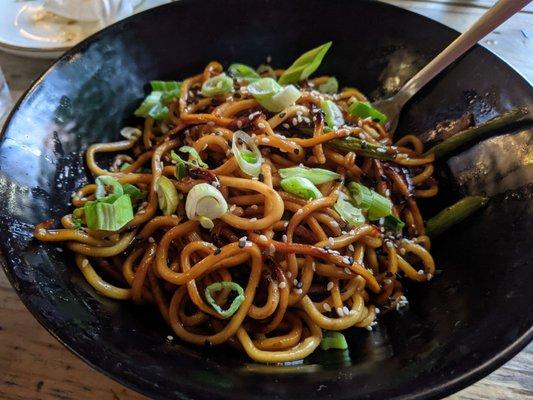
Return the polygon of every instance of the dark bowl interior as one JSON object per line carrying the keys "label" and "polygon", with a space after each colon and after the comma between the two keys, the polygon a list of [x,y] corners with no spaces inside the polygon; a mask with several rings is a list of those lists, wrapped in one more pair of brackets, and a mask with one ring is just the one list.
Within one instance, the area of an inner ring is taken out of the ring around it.
{"label": "dark bowl interior", "polygon": [[[504,362],[528,343],[532,336],[533,286],[531,233],[532,199],[527,159],[531,157],[532,131],[508,131],[456,155],[440,166],[441,192],[437,200],[424,206],[428,213],[456,199],[460,193],[488,193],[493,199],[487,208],[434,241],[433,249],[440,274],[430,284],[408,286],[409,308],[381,319],[378,330],[349,332],[350,352],[318,352],[301,363],[288,366],[257,365],[224,348],[204,349],[165,339],[171,333],[154,310],[100,297],[86,284],[69,254],[57,246],[41,244],[31,238],[34,224],[50,218],[58,219],[69,210],[69,195],[88,179],[83,169],[82,152],[93,142],[114,140],[143,95],[150,79],[180,79],[201,70],[211,59],[227,65],[234,60],[257,66],[270,55],[274,66],[287,66],[300,52],[332,39],[334,46],[319,70],[337,76],[339,81],[377,97],[389,94],[451,41],[458,33],[426,18],[382,3],[364,1],[273,0],[181,1],[140,14],[110,27],[71,50],[34,84],[13,112],[3,134],[0,151],[0,243],[7,275],[29,310],[60,341],[93,366],[126,385],[155,398],[233,399],[292,398],[380,399],[391,398],[411,399],[440,397],[468,385]],[[398,132],[420,134],[440,120],[455,117],[472,110],[478,123],[515,106],[533,103],[533,88],[507,65],[485,49],[476,47],[417,95],[405,110]]]}

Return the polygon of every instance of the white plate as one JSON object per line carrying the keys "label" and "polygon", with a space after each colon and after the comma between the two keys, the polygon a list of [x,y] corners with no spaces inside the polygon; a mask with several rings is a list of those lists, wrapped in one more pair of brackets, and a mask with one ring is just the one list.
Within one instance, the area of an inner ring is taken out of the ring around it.
{"label": "white plate", "polygon": [[[0,0],[0,50],[13,54],[30,57],[54,59],[79,42],[99,30],[99,22],[81,22],[72,20],[54,15],[35,12],[42,3],[42,0],[30,1]],[[171,1],[173,0],[138,0],[140,4],[135,9],[136,13]]]}

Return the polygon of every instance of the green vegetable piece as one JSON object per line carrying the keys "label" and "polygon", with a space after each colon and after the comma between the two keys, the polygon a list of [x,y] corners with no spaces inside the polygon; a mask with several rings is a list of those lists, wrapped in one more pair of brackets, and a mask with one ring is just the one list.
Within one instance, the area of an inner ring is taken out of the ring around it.
{"label": "green vegetable piece", "polygon": [[224,73],[212,77],[205,81],[202,86],[201,90],[201,94],[205,97],[213,97],[219,95],[228,94],[233,93],[234,89],[233,84],[233,79]]}
{"label": "green vegetable piece", "polygon": [[100,200],[87,202],[84,206],[84,211],[87,227],[91,229],[110,231],[114,232],[119,230],[134,218],[131,200],[129,195],[124,194],[118,197],[115,195],[106,197]]}
{"label": "green vegetable piece", "polygon": [[197,168],[207,169],[210,167],[204,162],[203,162],[200,156],[197,151],[193,147],[187,146],[183,146],[178,150],[181,152],[190,154],[189,155],[189,160],[186,162],[190,165]]}
{"label": "green vegetable piece", "polygon": [[119,181],[115,178],[111,176],[106,175],[102,175],[97,177],[95,181],[96,187],[95,195],[97,199],[105,198],[108,194],[106,188],[107,187],[112,187],[113,189],[112,194],[119,196],[121,196],[124,192],[123,188]]}
{"label": "green vegetable piece", "polygon": [[387,216],[386,216],[384,220],[384,227],[388,230],[396,232],[401,232],[405,225],[406,224],[397,217],[391,214]]}
{"label": "green vegetable piece", "polygon": [[346,340],[343,334],[339,332],[324,331],[322,340],[320,344],[322,350],[336,349],[343,350],[348,349],[348,345]]}
{"label": "green vegetable piece", "polygon": [[361,225],[366,221],[360,209],[355,207],[351,202],[351,198],[344,193],[340,191],[337,201],[334,206],[334,208],[339,214],[342,218],[350,227],[354,228]]}
{"label": "green vegetable piece", "polygon": [[500,129],[512,123],[520,121],[529,113],[528,109],[524,107],[515,109],[494,118],[484,123],[467,129],[454,135],[431,148],[423,155],[426,156],[432,153],[435,154],[435,158],[438,159],[443,157],[449,154],[458,148],[464,145],[482,137],[488,133],[495,130]]}
{"label": "green vegetable piece", "polygon": [[338,92],[339,87],[337,79],[334,77],[330,77],[326,82],[318,86],[318,90],[322,93],[329,94],[334,94]]}
{"label": "green vegetable piece", "polygon": [[325,55],[331,46],[333,42],[328,42],[303,54],[287,69],[279,79],[278,82],[283,85],[297,83],[309,77],[320,65]]}
{"label": "green vegetable piece", "polygon": [[391,214],[392,210],[392,202],[387,198],[357,182],[349,182],[348,188],[354,200],[356,206],[368,212],[368,219],[372,221],[385,217]]}
{"label": "green vegetable piece", "polygon": [[229,66],[228,72],[231,76],[237,79],[243,80],[249,83],[251,83],[261,79],[261,76],[252,68],[244,64],[235,63]]}
{"label": "green vegetable piece", "polygon": [[479,196],[467,196],[454,204],[446,208],[430,219],[426,223],[426,233],[431,237],[436,237],[452,226],[462,221],[481,208],[485,206],[488,201],[488,198]]}
{"label": "green vegetable piece", "polygon": [[371,104],[367,102],[356,101],[350,105],[348,110],[352,115],[357,116],[361,118],[367,118],[369,117],[383,124],[388,120],[388,117],[375,108],[371,106]]}
{"label": "green vegetable piece", "polygon": [[332,128],[341,126],[345,124],[344,118],[342,112],[338,106],[334,102],[330,100],[322,100],[320,104],[321,108],[325,115],[325,121],[328,127]]}
{"label": "green vegetable piece", "polygon": [[280,169],[279,173],[282,178],[299,177],[305,178],[312,182],[312,183],[316,185],[342,178],[341,175],[331,171],[325,169],[317,168],[311,168],[303,166],[299,166],[297,167],[292,167]]}
{"label": "green vegetable piece", "polygon": [[173,184],[171,180],[165,176],[160,176],[157,181],[157,188],[158,204],[160,209],[164,215],[171,215],[175,213],[179,203],[179,199],[177,191]]}
{"label": "green vegetable piece", "polygon": [[171,153],[171,157],[172,161],[176,164],[175,176],[178,180],[183,179],[186,175],[186,166],[187,162],[182,159],[179,155],[172,150]]}
{"label": "green vegetable piece", "polygon": [[323,196],[316,186],[309,180],[305,178],[293,176],[288,178],[282,179],[281,184],[283,190],[296,196],[308,200],[312,200],[324,197]]}
{"label": "green vegetable piece", "polygon": [[[209,304],[221,317],[225,319],[229,318],[235,314],[245,299],[244,291],[242,287],[238,284],[234,282],[229,282],[224,281],[211,284],[205,288],[205,295],[206,299]],[[229,289],[236,292],[237,296],[233,300],[229,307],[225,311],[221,308],[213,297],[213,292],[217,292],[224,289]]]}

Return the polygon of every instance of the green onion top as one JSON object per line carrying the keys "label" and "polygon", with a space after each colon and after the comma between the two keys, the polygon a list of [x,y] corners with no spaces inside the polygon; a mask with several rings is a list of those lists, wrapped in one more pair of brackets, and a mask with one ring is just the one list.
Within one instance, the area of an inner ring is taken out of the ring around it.
{"label": "green onion top", "polygon": [[312,200],[324,197],[323,196],[316,186],[308,179],[301,177],[293,176],[281,180],[281,185],[283,190],[296,196],[308,200]]}
{"label": "green onion top", "polygon": [[[232,151],[241,170],[251,176],[258,176],[261,170],[261,166],[263,162],[263,159],[259,149],[255,143],[254,139],[249,136],[248,134],[243,131],[236,131],[233,136],[232,143]],[[241,147],[241,144],[247,146],[248,148]]]}
{"label": "green onion top", "polygon": [[173,184],[171,180],[165,176],[160,176],[157,181],[157,188],[158,204],[160,208],[164,215],[171,215],[175,213],[179,203],[179,199],[177,191]]}
{"label": "green onion top", "polygon": [[178,150],[181,152],[190,154],[189,155],[189,159],[187,162],[187,164],[193,167],[197,168],[208,169],[209,167],[201,158],[198,152],[193,147],[187,146],[183,146]]}
{"label": "green onion top", "polygon": [[366,221],[360,209],[356,207],[351,203],[351,199],[343,192],[339,192],[339,195],[337,201],[334,206],[334,208],[348,225],[353,228],[361,225]]}
{"label": "green onion top", "polygon": [[324,119],[328,127],[332,128],[338,127],[345,124],[344,118],[342,112],[338,106],[334,102],[330,100],[323,100],[319,103],[325,115]]}
{"label": "green onion top", "polygon": [[361,118],[367,118],[369,117],[381,123],[385,123],[388,119],[388,117],[372,106],[370,103],[366,102],[356,101],[350,105],[348,110],[352,115],[357,116]]}
{"label": "green onion top", "polygon": [[283,74],[279,79],[278,82],[283,85],[294,83],[297,83],[309,77],[320,65],[325,55],[331,46],[333,42],[328,42],[301,55]]}
{"label": "green onion top", "polygon": [[228,76],[224,73],[210,78],[203,83],[201,90],[201,94],[205,97],[211,97],[224,94],[230,94],[234,92],[233,82],[232,78]]}
{"label": "green onion top", "polygon": [[229,67],[228,72],[231,76],[237,79],[246,81],[246,82],[250,83],[255,81],[261,79],[261,76],[252,68],[244,64],[234,63]]}
{"label": "green onion top", "polygon": [[341,175],[336,173],[329,170],[318,168],[311,168],[301,165],[303,166],[284,168],[279,170],[280,178],[299,177],[305,178],[307,179],[316,185],[342,178]]}
{"label": "green onion top", "polygon": [[392,209],[392,202],[387,198],[357,182],[349,182],[348,188],[354,200],[356,206],[368,212],[368,219],[372,221],[391,215]]}
{"label": "green onion top", "polygon": [[348,346],[347,342],[343,334],[339,332],[325,331],[320,345],[323,350],[335,349],[346,350]]}
{"label": "green onion top", "polygon": [[322,93],[329,94],[334,94],[338,92],[339,87],[337,79],[334,77],[330,77],[326,82],[318,86],[318,90]]}
{"label": "green onion top", "polygon": [[[205,291],[205,295],[206,299],[209,304],[222,318],[227,319],[235,314],[245,299],[244,291],[242,287],[238,284],[234,282],[229,282],[224,281],[220,282],[216,282],[206,287]],[[213,292],[217,292],[224,289],[229,289],[236,292],[237,296],[233,300],[229,307],[224,311],[217,303],[212,294]]]}

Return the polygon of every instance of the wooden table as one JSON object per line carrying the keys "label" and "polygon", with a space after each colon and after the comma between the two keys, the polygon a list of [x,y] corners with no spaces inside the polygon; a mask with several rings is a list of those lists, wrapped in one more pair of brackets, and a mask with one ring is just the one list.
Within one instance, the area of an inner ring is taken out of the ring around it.
{"label": "wooden table", "polygon": [[[122,386],[90,368],[56,341],[48,332],[44,330],[23,306],[4,275],[0,273],[0,400],[42,400],[46,399],[77,400],[137,400],[146,398]],[[502,367],[484,379],[448,398],[456,400],[477,399],[533,399],[533,343]],[[481,43],[511,64],[533,83],[533,6],[529,5],[524,12],[516,15]],[[458,30],[463,30],[492,4],[494,0],[384,0],[387,2],[401,6],[440,21]],[[49,65],[50,61],[27,59],[0,53],[0,63],[14,98],[18,98],[36,77]]]}

